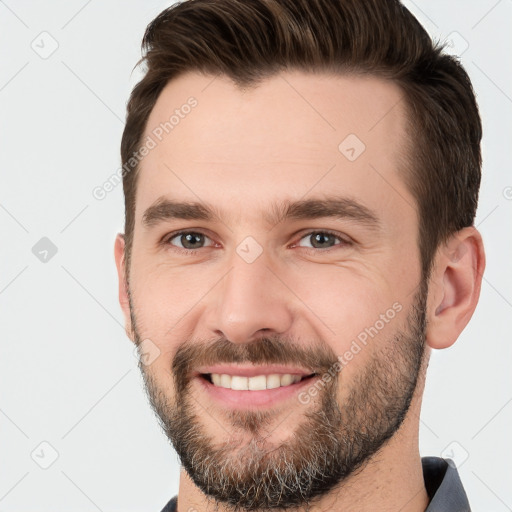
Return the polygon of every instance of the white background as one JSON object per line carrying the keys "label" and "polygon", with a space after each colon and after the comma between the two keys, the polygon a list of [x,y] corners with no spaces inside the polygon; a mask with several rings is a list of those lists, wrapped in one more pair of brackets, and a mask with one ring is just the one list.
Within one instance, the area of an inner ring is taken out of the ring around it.
{"label": "white background", "polygon": [[[47,2],[0,0],[0,101],[1,115],[0,172],[0,265],[0,511],[158,511],[178,490],[179,463],[171,446],[160,430],[145,398],[132,347],[124,332],[122,315],[117,300],[117,281],[113,256],[114,235],[123,229],[123,202],[121,185],[100,202],[91,193],[119,168],[119,148],[127,97],[140,75],[131,71],[140,56],[140,43],[145,27],[169,2],[75,0]],[[512,511],[512,443],[510,433],[512,410],[510,319],[512,311],[511,239],[512,200],[511,149],[512,100],[511,45],[512,0],[449,1],[418,0],[405,2],[431,35],[443,41],[449,35],[471,78],[477,94],[484,125],[482,189],[476,224],[484,235],[488,260],[478,309],[454,347],[432,354],[422,411],[420,447],[422,455],[452,456],[459,464],[459,471],[474,511]],[[58,252],[44,264],[31,251],[42,237],[50,238]],[[30,45],[48,48],[58,43],[56,51],[44,60]],[[54,449],[59,458],[46,470],[37,465],[51,463]]]}

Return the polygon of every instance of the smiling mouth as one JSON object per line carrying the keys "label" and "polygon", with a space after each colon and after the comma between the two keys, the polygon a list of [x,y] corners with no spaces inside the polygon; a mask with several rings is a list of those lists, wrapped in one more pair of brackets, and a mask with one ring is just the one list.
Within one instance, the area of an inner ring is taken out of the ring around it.
{"label": "smiling mouth", "polygon": [[273,389],[290,386],[299,382],[315,377],[315,373],[309,375],[287,374],[280,374],[258,375],[250,377],[215,373],[210,373],[206,374],[200,374],[200,377],[217,387],[241,391],[260,391],[268,389]]}

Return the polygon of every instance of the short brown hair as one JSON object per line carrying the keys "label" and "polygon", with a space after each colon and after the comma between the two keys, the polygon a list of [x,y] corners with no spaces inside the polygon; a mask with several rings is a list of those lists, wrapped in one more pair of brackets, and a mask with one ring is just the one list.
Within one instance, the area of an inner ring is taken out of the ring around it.
{"label": "short brown hair", "polygon": [[[175,4],[162,12],[147,27],[142,44],[147,71],[144,77],[133,89],[127,107],[127,118],[121,144],[123,170],[141,143],[147,121],[160,93],[168,81],[187,71],[227,75],[239,87],[257,86],[260,81],[285,70],[342,74],[346,73],[371,75],[391,80],[400,86],[405,98],[409,138],[405,158],[409,167],[403,170],[405,183],[416,201],[419,218],[418,242],[422,260],[422,276],[427,279],[436,248],[453,233],[473,224],[477,206],[481,174],[480,144],[482,128],[474,92],[468,75],[456,58],[443,53],[443,44],[434,42],[413,15],[397,0],[190,0]],[[124,172],[126,260],[128,272],[134,225],[136,184],[139,168],[135,163],[131,172]]]}

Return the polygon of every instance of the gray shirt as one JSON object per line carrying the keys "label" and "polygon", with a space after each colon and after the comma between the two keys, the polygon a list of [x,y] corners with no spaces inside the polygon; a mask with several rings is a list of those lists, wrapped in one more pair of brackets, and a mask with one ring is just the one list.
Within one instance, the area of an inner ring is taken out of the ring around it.
{"label": "gray shirt", "polygon": [[[430,456],[421,458],[425,486],[429,499],[429,504],[425,512],[472,512],[466,494],[454,463],[451,459],[446,459]],[[174,496],[163,509],[162,512],[176,512],[177,506],[177,496]]]}

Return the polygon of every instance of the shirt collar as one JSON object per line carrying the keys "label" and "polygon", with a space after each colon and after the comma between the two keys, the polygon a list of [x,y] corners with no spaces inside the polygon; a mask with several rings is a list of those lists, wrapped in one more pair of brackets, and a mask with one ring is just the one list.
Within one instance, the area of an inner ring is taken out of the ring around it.
{"label": "shirt collar", "polygon": [[428,456],[422,458],[422,464],[425,487],[430,500],[429,504],[425,512],[472,512],[464,489],[454,462],[450,459],[445,459],[438,457]]}

